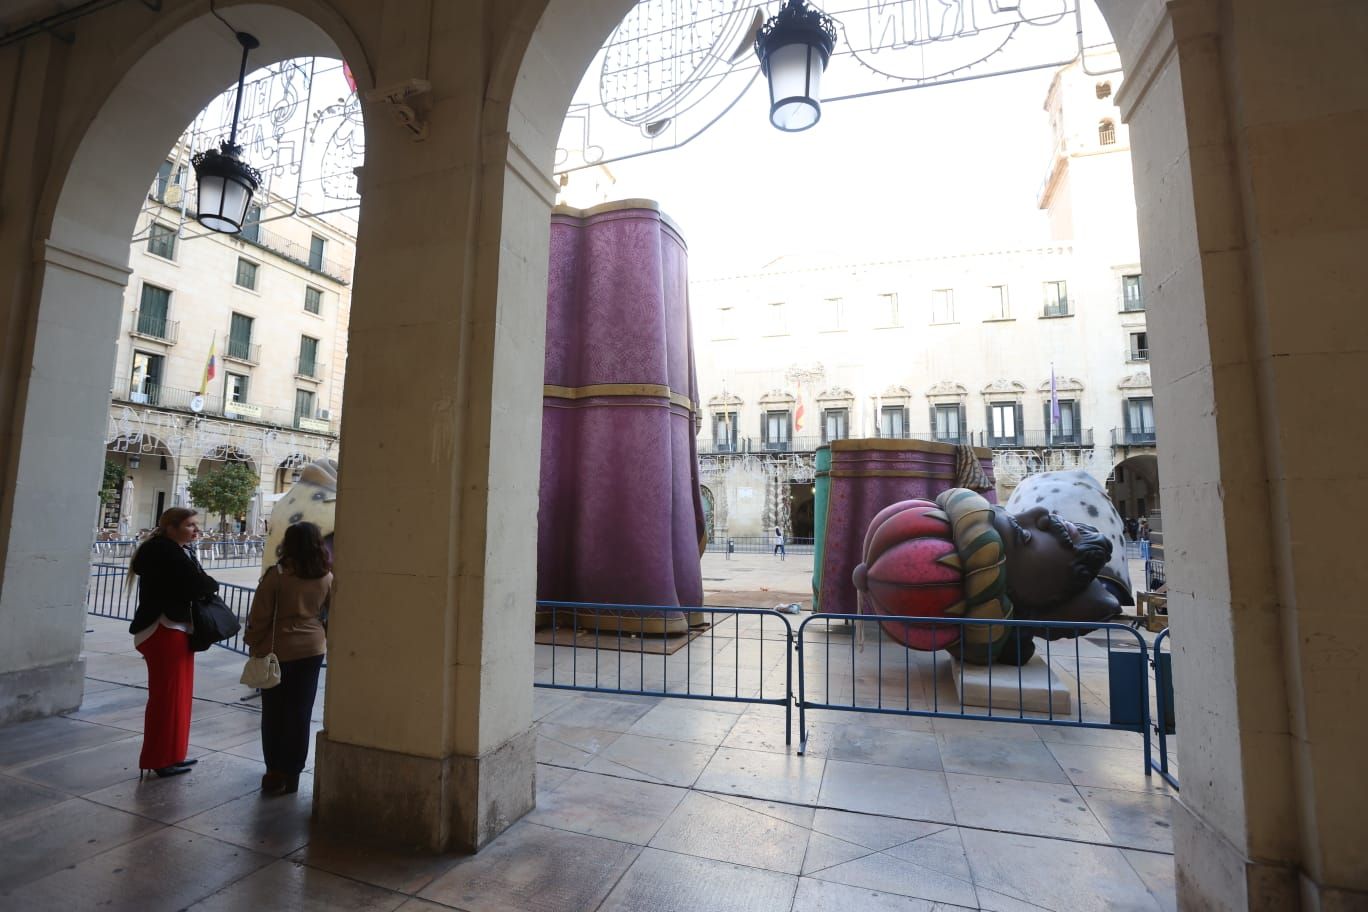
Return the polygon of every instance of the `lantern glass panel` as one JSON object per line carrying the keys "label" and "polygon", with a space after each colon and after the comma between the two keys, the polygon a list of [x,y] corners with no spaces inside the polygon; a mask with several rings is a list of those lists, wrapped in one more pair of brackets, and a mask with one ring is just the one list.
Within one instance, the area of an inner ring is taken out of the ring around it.
{"label": "lantern glass panel", "polygon": [[767,59],[772,102],[771,121],[777,128],[787,131],[800,131],[815,125],[820,117],[820,81],[824,63],[820,50],[804,43],[795,43],[778,48],[771,52]]}

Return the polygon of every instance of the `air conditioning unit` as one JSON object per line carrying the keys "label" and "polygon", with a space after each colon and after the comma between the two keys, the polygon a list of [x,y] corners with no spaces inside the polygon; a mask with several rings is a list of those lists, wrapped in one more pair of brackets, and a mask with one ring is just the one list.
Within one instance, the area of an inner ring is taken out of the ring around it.
{"label": "air conditioning unit", "polygon": [[329,409],[318,409],[316,415],[319,420],[330,420],[331,414]]}

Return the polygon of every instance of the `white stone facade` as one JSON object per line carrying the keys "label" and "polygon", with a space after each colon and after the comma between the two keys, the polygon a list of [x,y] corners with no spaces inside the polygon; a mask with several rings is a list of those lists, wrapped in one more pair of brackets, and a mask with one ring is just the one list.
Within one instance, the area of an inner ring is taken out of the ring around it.
{"label": "white stone facade", "polygon": [[[723,455],[734,451],[761,455],[760,461],[809,451],[832,437],[896,436],[960,441],[992,447],[1001,497],[1029,472],[1081,466],[1105,482],[1118,462],[1135,453],[1152,453],[1155,440],[1146,317],[1128,139],[1113,105],[1122,74],[1089,75],[1076,62],[1055,74],[1044,105],[1053,129],[1053,154],[1039,195],[1049,228],[1014,249],[910,251],[905,258],[872,262],[838,258],[782,258],[751,274],[691,282],[701,398],[700,439],[705,481],[716,502],[716,534],[761,535],[789,519],[778,492],[793,484],[792,510],[802,510],[802,483],[811,469],[785,456],[770,470]],[[1057,427],[1050,416],[1052,370],[1062,413]],[[738,491],[759,489],[767,496],[741,497]]]}
{"label": "white stone facade", "polygon": [[[122,535],[152,527],[161,509],[186,502],[189,473],[208,471],[228,459],[244,461],[261,477],[258,495],[242,522],[245,530],[258,533],[272,503],[290,485],[295,468],[319,457],[337,456],[355,239],[345,220],[306,216],[288,200],[262,198],[259,222],[235,236],[207,232],[183,208],[185,182],[194,178],[183,151],[177,149],[153,183],[131,243],[130,275],[119,330],[106,438],[109,459],[122,465],[133,486],[100,513],[99,526]],[[204,383],[211,346],[215,357],[215,377]]]}

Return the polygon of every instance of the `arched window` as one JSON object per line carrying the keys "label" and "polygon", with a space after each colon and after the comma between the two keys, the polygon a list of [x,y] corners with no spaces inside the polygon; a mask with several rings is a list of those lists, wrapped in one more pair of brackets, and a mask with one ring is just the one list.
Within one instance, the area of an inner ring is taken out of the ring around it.
{"label": "arched window", "polygon": [[1116,133],[1114,123],[1110,120],[1104,120],[1099,124],[1098,131],[1099,144],[1104,145],[1112,145],[1116,143]]}
{"label": "arched window", "polygon": [[1105,99],[1110,97],[1112,93],[1111,83],[1107,81],[1096,84],[1096,97],[1099,99]]}

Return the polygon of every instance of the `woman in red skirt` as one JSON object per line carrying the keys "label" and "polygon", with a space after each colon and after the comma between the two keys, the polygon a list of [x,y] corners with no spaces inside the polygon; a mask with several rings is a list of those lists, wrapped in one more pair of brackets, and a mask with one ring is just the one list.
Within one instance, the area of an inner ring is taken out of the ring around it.
{"label": "woman in red skirt", "polygon": [[219,584],[205,573],[194,555],[193,546],[200,533],[195,510],[175,506],[162,513],[156,531],[137,549],[130,566],[130,583],[135,574],[139,579],[138,606],[130,627],[135,646],[147,663],[149,685],[140,768],[167,777],[189,772],[195,760],[187,759],[194,675],[194,653],[190,647],[191,601],[216,592]]}

